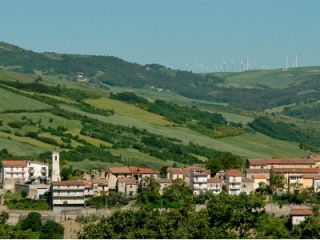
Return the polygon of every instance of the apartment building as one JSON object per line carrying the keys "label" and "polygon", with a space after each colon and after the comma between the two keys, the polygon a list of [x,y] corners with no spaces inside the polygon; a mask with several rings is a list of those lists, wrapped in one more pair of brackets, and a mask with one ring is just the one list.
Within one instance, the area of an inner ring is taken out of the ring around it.
{"label": "apartment building", "polygon": [[51,203],[53,211],[57,211],[59,212],[65,210],[69,210],[82,209],[84,208],[85,200],[85,182],[83,181],[53,181],[51,184]]}
{"label": "apartment building", "polygon": [[229,195],[238,195],[241,193],[242,181],[242,174],[240,170],[227,170],[225,174],[225,178],[226,189]]}

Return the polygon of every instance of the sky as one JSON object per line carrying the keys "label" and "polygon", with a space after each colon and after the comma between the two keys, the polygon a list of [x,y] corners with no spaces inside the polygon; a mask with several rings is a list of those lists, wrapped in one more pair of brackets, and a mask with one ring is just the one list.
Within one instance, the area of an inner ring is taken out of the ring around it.
{"label": "sky", "polygon": [[96,55],[115,56],[127,61],[142,64],[158,63],[174,69],[189,70],[196,72],[231,71],[241,71],[245,66],[249,69],[268,69],[285,67],[286,58],[288,67],[294,67],[297,55],[297,66],[320,66],[320,33],[319,29],[320,19],[320,0],[300,0],[27,0],[0,0],[0,40],[36,52],[51,52]]}

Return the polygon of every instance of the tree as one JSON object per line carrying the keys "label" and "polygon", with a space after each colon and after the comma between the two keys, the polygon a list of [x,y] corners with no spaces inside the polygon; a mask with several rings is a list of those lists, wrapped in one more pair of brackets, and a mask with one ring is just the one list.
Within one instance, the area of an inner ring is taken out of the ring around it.
{"label": "tree", "polygon": [[284,188],[286,184],[286,180],[285,177],[283,173],[273,173],[272,175],[271,173],[270,181],[273,193],[275,191],[281,190],[281,192]]}
{"label": "tree", "polygon": [[27,217],[27,218],[21,221],[20,224],[20,225],[23,231],[24,230],[30,229],[34,232],[40,231],[42,227],[41,216],[39,213],[35,212],[30,212]]}
{"label": "tree", "polygon": [[241,157],[231,154],[233,153],[227,152],[225,152],[216,157],[208,160],[206,164],[206,168],[209,169],[210,169],[212,177],[213,176],[219,171],[222,170],[237,169],[241,169],[243,165],[243,161],[241,158]]}
{"label": "tree", "polygon": [[184,204],[188,204],[192,203],[193,197],[191,189],[188,187],[183,179],[177,179],[173,180],[171,185],[167,186],[163,191],[163,198],[168,200],[171,202],[176,202]]}
{"label": "tree", "polygon": [[61,172],[61,176],[62,180],[69,180],[73,173],[73,168],[71,164],[69,167],[62,168]]}
{"label": "tree", "polygon": [[161,198],[159,191],[160,191],[160,184],[157,182],[156,182],[154,178],[150,177],[146,177],[139,185],[137,199],[138,202],[145,203],[151,202],[152,203]]}
{"label": "tree", "polygon": [[221,228],[229,234],[237,234],[236,238],[245,238],[252,234],[254,229],[258,226],[259,220],[264,213],[264,208],[265,204],[264,200],[264,196],[260,195],[252,194],[247,195],[243,193],[239,195],[229,195],[224,192],[218,195],[213,195],[210,199],[207,207],[209,216],[210,226],[214,228]]}
{"label": "tree", "polygon": [[41,230],[40,237],[40,239],[62,239],[64,236],[64,229],[63,225],[51,220],[48,220],[43,226]]}
{"label": "tree", "polygon": [[0,224],[5,224],[9,218],[9,216],[8,212],[2,211],[0,215]]}

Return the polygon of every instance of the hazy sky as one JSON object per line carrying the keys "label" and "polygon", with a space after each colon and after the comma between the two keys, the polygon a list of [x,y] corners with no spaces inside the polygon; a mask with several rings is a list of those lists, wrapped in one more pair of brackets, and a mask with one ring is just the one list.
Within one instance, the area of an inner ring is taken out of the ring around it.
{"label": "hazy sky", "polygon": [[37,52],[44,52],[73,53],[116,56],[128,61],[142,64],[153,63],[159,63],[169,67],[199,71],[202,65],[203,71],[221,70],[224,59],[226,70],[231,70],[231,61],[235,71],[240,71],[241,61],[248,57],[250,68],[272,68],[279,68],[284,66],[286,55],[288,59],[288,65],[291,66],[298,52],[298,66],[309,66],[320,65],[320,0],[172,0],[27,0],[0,0],[0,40]]}

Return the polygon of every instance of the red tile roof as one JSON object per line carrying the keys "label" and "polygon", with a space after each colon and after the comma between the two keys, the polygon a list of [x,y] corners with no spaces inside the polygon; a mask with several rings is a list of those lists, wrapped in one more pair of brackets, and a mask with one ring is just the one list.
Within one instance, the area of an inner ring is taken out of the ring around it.
{"label": "red tile roof", "polygon": [[209,178],[207,182],[210,183],[222,183],[222,180],[218,178]]}
{"label": "red tile roof", "polygon": [[92,182],[93,184],[104,185],[108,185],[108,179],[102,178],[98,179],[93,179]]}
{"label": "red tile roof", "polygon": [[316,168],[274,168],[270,170],[274,173],[319,173],[320,169]]}
{"label": "red tile roof", "polygon": [[320,179],[320,175],[318,174],[304,174],[303,177],[305,179],[314,179],[319,180]]}
{"label": "red tile roof", "polygon": [[242,174],[240,170],[227,170],[226,173],[228,176],[233,176],[238,177],[242,176]]}
{"label": "red tile roof", "polygon": [[183,172],[181,168],[167,168],[167,172],[171,172],[173,174],[182,174]]}
{"label": "red tile roof", "polygon": [[256,179],[267,179],[267,176],[264,174],[256,174],[251,176],[253,177],[251,178]]}
{"label": "red tile roof", "polygon": [[289,158],[271,158],[267,159],[248,159],[249,165],[252,166],[263,166],[277,164],[285,165],[289,164],[304,165],[313,165],[315,164],[315,160],[311,158],[301,158],[297,159]]}
{"label": "red tile roof", "polygon": [[256,174],[261,173],[270,173],[271,169],[246,169],[246,173],[250,173],[254,174],[258,173]]}
{"label": "red tile roof", "polygon": [[2,162],[2,166],[5,167],[25,167],[27,166],[27,162],[24,160],[3,160]]}
{"label": "red tile roof", "polygon": [[67,181],[53,181],[52,184],[54,186],[66,186],[70,185],[71,186],[75,186],[79,185],[84,186],[85,184],[85,182],[81,180],[69,180]]}
{"label": "red tile roof", "polygon": [[84,182],[85,189],[86,188],[91,188],[92,186],[92,182]]}
{"label": "red tile roof", "polygon": [[113,174],[130,174],[131,172],[129,168],[125,166],[121,166],[123,167],[111,167],[109,168],[109,172],[111,172]]}
{"label": "red tile roof", "polygon": [[133,166],[130,166],[129,169],[131,172],[131,173],[136,174],[157,174],[160,173],[150,168],[141,168]]}
{"label": "red tile roof", "polygon": [[292,216],[308,216],[313,214],[312,210],[310,209],[291,209],[290,214]]}
{"label": "red tile roof", "polygon": [[137,184],[135,178],[124,177],[120,177],[119,179],[118,177],[118,182],[120,183],[124,183],[128,185],[135,185]]}
{"label": "red tile roof", "polygon": [[203,167],[195,166],[187,166],[189,167],[185,167],[183,170],[183,172],[187,172],[188,173],[192,170],[203,170],[204,168]]}

